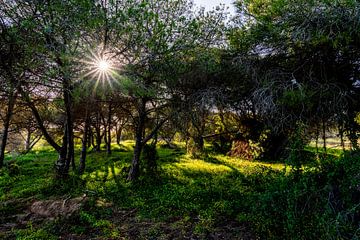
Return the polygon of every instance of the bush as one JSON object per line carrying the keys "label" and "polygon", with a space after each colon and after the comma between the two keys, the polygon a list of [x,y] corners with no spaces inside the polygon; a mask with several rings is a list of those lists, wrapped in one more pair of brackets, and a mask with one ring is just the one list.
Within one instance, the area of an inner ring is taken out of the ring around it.
{"label": "bush", "polygon": [[345,154],[342,158],[335,160],[324,161],[318,170],[305,172],[300,175],[295,172],[285,175],[268,178],[269,174],[264,175],[264,181],[261,181],[263,191],[257,191],[252,195],[251,200],[250,210],[247,216],[261,236],[267,236],[268,239],[358,239],[360,236],[360,204],[360,176],[359,171],[360,167],[359,154]]}

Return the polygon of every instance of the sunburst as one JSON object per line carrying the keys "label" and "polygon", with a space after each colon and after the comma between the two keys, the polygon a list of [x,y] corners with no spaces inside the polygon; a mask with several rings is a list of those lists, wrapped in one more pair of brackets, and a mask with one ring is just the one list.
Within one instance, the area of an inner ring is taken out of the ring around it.
{"label": "sunburst", "polygon": [[111,70],[111,65],[108,61],[104,60],[99,60],[101,61],[97,62],[97,67],[100,72],[108,72],[109,70],[110,68]]}
{"label": "sunburst", "polygon": [[118,73],[119,68],[116,63],[116,62],[111,59],[111,54],[105,52],[104,50],[99,53],[91,51],[84,57],[85,58],[78,61],[84,64],[82,74],[82,79],[88,79],[95,82],[94,86],[94,90],[101,84],[104,88],[107,84],[111,88],[113,87],[113,83],[116,83],[116,77]]}

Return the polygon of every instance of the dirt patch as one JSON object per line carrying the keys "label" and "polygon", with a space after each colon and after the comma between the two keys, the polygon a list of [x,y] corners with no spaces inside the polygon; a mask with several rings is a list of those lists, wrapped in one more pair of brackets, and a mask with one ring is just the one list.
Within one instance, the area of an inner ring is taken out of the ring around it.
{"label": "dirt patch", "polygon": [[34,201],[34,198],[19,199],[7,201],[0,204],[0,233],[5,235],[10,232],[14,229],[21,229],[26,228],[28,221],[35,225],[40,224],[46,220],[54,220],[55,218],[62,217],[66,218],[69,217],[75,213],[80,210],[80,209],[87,200],[86,194],[82,196],[75,198],[69,198],[53,200],[38,201]]}
{"label": "dirt patch", "polygon": [[55,200],[37,201],[32,204],[29,209],[29,211],[33,216],[31,217],[35,217],[46,218],[52,220],[58,217],[68,217],[72,216],[75,212],[79,211],[80,209],[87,200],[88,199],[85,194],[83,196],[75,198],[68,198],[59,200]]}
{"label": "dirt patch", "polygon": [[[252,240],[259,239],[253,234],[250,226],[233,220],[225,219],[218,219],[212,227],[199,232],[198,228],[200,220],[195,216],[187,218],[175,217],[164,221],[160,221],[149,219],[140,219],[137,209],[120,209],[113,206],[111,202],[108,202],[103,199],[96,200],[96,206],[102,208],[111,210],[111,214],[103,219],[110,222],[109,226],[105,229],[101,227],[93,226],[91,224],[83,226],[76,212],[87,207],[83,205],[89,200],[84,196],[75,198],[66,198],[40,201],[28,200],[22,202],[28,206],[22,206],[21,211],[16,212],[16,214],[3,216],[3,220],[0,224],[0,238],[6,236],[12,236],[12,229],[21,229],[26,228],[28,222],[31,221],[33,227],[37,228],[49,220],[57,219],[53,228],[60,240],[61,239],[85,240],[86,239],[127,239],[131,240],[154,239],[162,240],[173,239],[185,239],[198,240],[202,239],[213,240],[231,239],[238,240]],[[74,226],[85,229],[82,233],[73,233]],[[114,231],[120,234],[115,237],[110,237],[107,231]],[[91,207],[87,211],[92,212]]]}
{"label": "dirt patch", "polygon": [[25,198],[23,199],[19,199],[11,200],[0,203],[0,233],[5,234],[3,233],[9,232],[14,228],[24,228],[24,221],[28,218],[29,214],[27,211],[27,209],[33,200],[33,198]]}

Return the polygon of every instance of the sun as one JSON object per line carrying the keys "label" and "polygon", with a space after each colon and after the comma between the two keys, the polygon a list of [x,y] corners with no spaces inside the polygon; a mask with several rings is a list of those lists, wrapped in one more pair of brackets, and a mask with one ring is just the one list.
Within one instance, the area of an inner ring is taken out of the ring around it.
{"label": "sun", "polygon": [[106,72],[110,70],[111,70],[111,66],[109,62],[105,60],[101,60],[97,63],[98,67],[97,65],[98,70],[102,72]]}
{"label": "sun", "polygon": [[82,73],[81,75],[82,79],[90,80],[95,82],[94,87],[96,89],[100,83],[104,87],[107,85],[112,86],[115,81],[116,84],[116,77],[118,73],[119,68],[114,60],[113,61],[110,54],[103,51],[99,52],[88,51],[90,52],[78,61],[81,63]]}

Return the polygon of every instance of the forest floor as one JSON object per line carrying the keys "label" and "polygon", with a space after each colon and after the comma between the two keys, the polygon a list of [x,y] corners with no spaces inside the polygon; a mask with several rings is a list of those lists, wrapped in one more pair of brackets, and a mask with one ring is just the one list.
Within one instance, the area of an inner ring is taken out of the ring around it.
{"label": "forest floor", "polygon": [[[108,156],[105,152],[88,154],[86,173],[80,176],[73,173],[65,180],[55,179],[53,168],[56,152],[42,148],[37,149],[26,155],[18,156],[8,156],[6,160],[7,167],[0,171],[0,239],[246,239],[261,239],[261,232],[270,232],[269,226],[273,226],[271,214],[276,214],[277,207],[272,205],[280,200],[273,199],[270,204],[275,210],[268,216],[264,216],[264,210],[268,205],[261,206],[264,196],[268,203],[269,187],[279,185],[279,179],[290,178],[290,169],[281,163],[268,163],[253,161],[247,161],[211,153],[201,159],[190,159],[182,148],[173,149],[158,147],[158,171],[154,174],[143,172],[143,176],[135,183],[126,182],[126,177],[131,158],[132,142],[124,142],[121,147],[115,147],[112,155]],[[314,166],[307,166],[303,172],[313,171]],[[285,180],[281,180],[282,188],[287,189]],[[275,189],[270,193],[274,195],[280,189]],[[279,203],[287,201],[285,196]]]}

